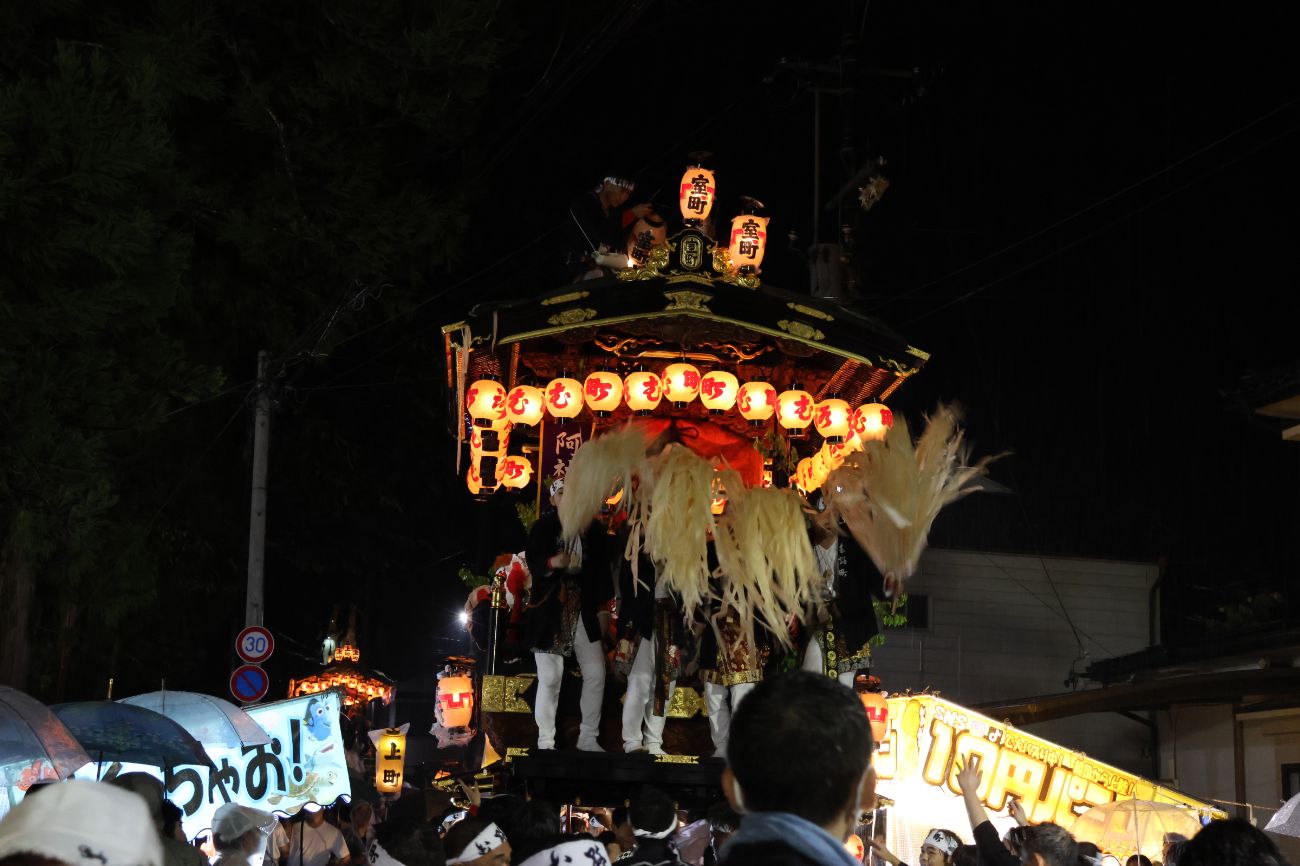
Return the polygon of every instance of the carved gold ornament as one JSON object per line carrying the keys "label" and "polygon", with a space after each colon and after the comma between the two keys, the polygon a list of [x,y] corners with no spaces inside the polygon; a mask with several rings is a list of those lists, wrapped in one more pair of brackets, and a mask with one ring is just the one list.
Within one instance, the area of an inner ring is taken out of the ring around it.
{"label": "carved gold ornament", "polygon": [[778,327],[796,337],[802,339],[820,341],[825,338],[825,334],[818,329],[806,323],[796,320],[781,320],[777,322]]}
{"label": "carved gold ornament", "polygon": [[704,304],[711,300],[713,296],[709,294],[687,290],[665,291],[664,296],[672,302],[666,307],[664,311],[687,310],[705,312],[713,312]]}
{"label": "carved gold ornament", "polygon": [[594,318],[597,314],[596,310],[588,308],[572,308],[552,315],[547,320],[549,324],[556,326],[574,325],[588,320]]}
{"label": "carved gold ornament", "polygon": [[536,678],[532,676],[512,676],[486,675],[482,677],[481,696],[481,710],[485,712],[505,712],[530,714],[534,711],[520,695],[528,689]]}
{"label": "carved gold ornament", "polygon": [[573,301],[577,301],[588,297],[590,293],[587,291],[578,291],[564,294],[542,300],[541,305],[545,306],[565,303]]}

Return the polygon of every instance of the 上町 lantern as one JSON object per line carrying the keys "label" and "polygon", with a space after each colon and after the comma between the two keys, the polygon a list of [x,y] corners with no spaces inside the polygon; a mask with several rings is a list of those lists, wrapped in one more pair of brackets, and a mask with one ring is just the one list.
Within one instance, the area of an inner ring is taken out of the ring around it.
{"label": "\u4e0a\u753a lantern", "polygon": [[529,385],[519,385],[508,393],[506,409],[506,415],[510,422],[530,426],[537,424],[542,418],[544,413],[545,399],[542,389]]}
{"label": "\u4e0a\u753a lantern", "polygon": [[854,431],[862,441],[876,441],[883,440],[893,423],[893,416],[891,410],[882,403],[871,403],[859,406],[855,412],[855,417],[852,423]]}
{"label": "\u4e0a\u753a lantern", "polygon": [[732,219],[729,249],[731,265],[743,273],[757,273],[764,256],[767,237],[767,229],[769,218],[748,214],[742,214]]}
{"label": "\u4e0a\u753a lantern", "polygon": [[831,443],[841,443],[850,432],[850,409],[848,403],[844,400],[833,397],[817,403],[814,409],[813,421],[818,433]]}
{"label": "\u4e0a\u753a lantern", "polygon": [[399,728],[388,728],[381,731],[372,731],[370,735],[375,744],[375,788],[379,793],[392,794],[400,793],[402,789],[402,779],[404,768],[407,723]]}
{"label": "\u4e0a\u753a lantern", "polygon": [[757,425],[771,418],[777,406],[777,394],[775,390],[769,383],[760,381],[752,381],[741,385],[738,391],[737,407],[741,415],[753,425]]}
{"label": "\u4e0a\u753a lantern", "polygon": [[710,371],[703,376],[700,382],[700,397],[701,401],[711,414],[721,414],[735,406],[739,390],[738,378],[733,374],[726,371]]}
{"label": "\u4e0a\u753a lantern", "polygon": [[683,220],[690,227],[704,222],[710,215],[716,193],[714,173],[710,170],[699,166],[687,168],[682,177],[679,189],[679,206]]}
{"label": "\u4e0a\u753a lantern", "polygon": [[558,419],[567,419],[575,417],[582,411],[584,404],[582,394],[582,384],[575,379],[564,377],[560,377],[550,381],[545,390],[546,408],[550,415]]}
{"label": "\u4e0a\u753a lantern", "polygon": [[506,390],[501,383],[487,379],[474,381],[467,389],[465,399],[466,409],[477,427],[491,428],[495,422],[506,421]]}
{"label": "\u4e0a\u753a lantern", "polygon": [[627,405],[638,414],[646,414],[657,407],[661,401],[663,396],[660,378],[655,373],[647,371],[637,371],[628,375],[624,381],[624,395]]}
{"label": "\u4e0a\u753a lantern", "polygon": [[495,476],[499,483],[508,489],[520,489],[527,486],[532,476],[532,467],[530,462],[526,457],[515,455],[510,455],[498,461]]}
{"label": "\u4e0a\u753a lantern", "polygon": [[791,389],[783,392],[779,395],[777,402],[777,415],[779,424],[790,432],[792,436],[802,435],[802,431],[806,429],[812,422],[814,413],[814,403],[811,394],[799,388],[797,383],[792,383]]}
{"label": "\u4e0a\u753a lantern", "polygon": [[694,400],[699,393],[701,380],[699,371],[694,365],[684,362],[669,364],[665,369],[663,377],[663,396],[673,402],[676,407],[680,408],[684,407]]}
{"label": "\u4e0a\u753a lantern", "polygon": [[446,728],[463,728],[468,726],[472,720],[474,701],[473,681],[470,676],[457,672],[439,677],[437,687],[437,702],[435,711],[439,722]]}
{"label": "\u4e0a\u753a lantern", "polygon": [[615,373],[607,371],[597,371],[588,375],[584,383],[583,390],[586,406],[603,417],[618,408],[623,399],[623,380]]}

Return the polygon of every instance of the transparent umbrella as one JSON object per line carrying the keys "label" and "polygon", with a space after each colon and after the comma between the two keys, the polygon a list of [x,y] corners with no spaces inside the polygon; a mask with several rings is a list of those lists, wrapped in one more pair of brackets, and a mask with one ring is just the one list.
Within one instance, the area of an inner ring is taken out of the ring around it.
{"label": "transparent umbrella", "polygon": [[1290,836],[1300,837],[1300,793],[1289,799],[1272,817],[1264,828],[1267,831]]}
{"label": "transparent umbrella", "polygon": [[1176,805],[1145,800],[1120,800],[1092,807],[1077,818],[1070,831],[1077,840],[1094,842],[1104,852],[1124,858],[1135,853],[1141,853],[1153,861],[1162,859],[1165,845],[1171,836],[1191,839],[1199,830],[1201,826],[1197,813]]}
{"label": "transparent umbrella", "polygon": [[79,742],[52,710],[27,694],[7,686],[0,686],[0,776],[14,775],[14,779],[0,779],[2,784],[71,778],[75,771],[92,760]]}
{"label": "transparent umbrella", "polygon": [[163,690],[120,699],[119,703],[142,707],[164,715],[176,722],[206,746],[218,746],[237,748],[271,743],[271,737],[253,718],[232,703],[216,697],[194,692]]}
{"label": "transparent umbrella", "polygon": [[106,760],[145,764],[162,768],[190,764],[212,767],[212,763],[201,743],[181,726],[170,718],[145,708],[111,701],[97,701],[59,704],[51,708],[72,733],[92,759],[101,763]]}

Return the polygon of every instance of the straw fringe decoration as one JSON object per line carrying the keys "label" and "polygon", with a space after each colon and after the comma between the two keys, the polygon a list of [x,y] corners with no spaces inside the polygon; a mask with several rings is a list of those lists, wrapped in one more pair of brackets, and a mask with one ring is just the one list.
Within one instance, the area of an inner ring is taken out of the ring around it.
{"label": "straw fringe decoration", "polygon": [[961,415],[956,408],[940,404],[914,446],[905,420],[900,415],[884,440],[868,442],[862,452],[849,457],[841,467],[831,473],[823,487],[830,508],[837,513],[886,579],[896,589],[915,572],[935,517],[944,506],[972,491],[970,482],[987,473],[987,466],[996,456],[986,456],[973,465],[967,465],[968,450],[958,423]]}
{"label": "straw fringe decoration", "polygon": [[615,431],[606,433],[587,442],[577,449],[565,475],[565,491],[558,510],[565,541],[571,543],[600,511],[605,502],[622,483],[625,500],[633,495],[632,476],[645,458],[646,441],[644,433],[639,428],[629,425]]}
{"label": "straw fringe decoration", "polygon": [[711,511],[713,466],[682,445],[670,445],[650,461],[653,475],[652,490],[640,498],[649,505],[644,521],[646,551],[659,567],[659,577],[669,589],[680,596],[684,615],[688,621],[709,596],[707,552],[707,535],[715,526]]}

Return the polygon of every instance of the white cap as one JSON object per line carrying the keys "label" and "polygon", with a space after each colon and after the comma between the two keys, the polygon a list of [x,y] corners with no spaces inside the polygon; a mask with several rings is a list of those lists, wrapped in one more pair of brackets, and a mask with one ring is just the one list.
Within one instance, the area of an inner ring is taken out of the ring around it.
{"label": "white cap", "polygon": [[252,830],[258,830],[265,840],[273,831],[276,820],[273,814],[234,803],[227,803],[219,807],[214,814],[212,825],[213,833],[227,844],[237,840]]}
{"label": "white cap", "polygon": [[563,492],[565,485],[564,477],[559,477],[552,482],[549,489],[549,495],[553,497]]}
{"label": "white cap", "polygon": [[924,839],[922,846],[928,845],[949,856],[961,845],[960,839],[949,831],[935,828],[931,830]]}
{"label": "white cap", "polygon": [[24,798],[0,823],[0,859],[17,854],[31,854],[59,861],[70,866],[163,866],[158,829],[142,796],[104,783],[73,780],[43,787],[38,793]]}

